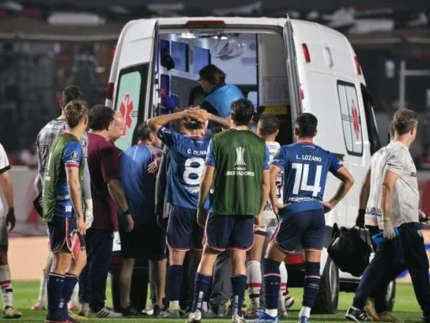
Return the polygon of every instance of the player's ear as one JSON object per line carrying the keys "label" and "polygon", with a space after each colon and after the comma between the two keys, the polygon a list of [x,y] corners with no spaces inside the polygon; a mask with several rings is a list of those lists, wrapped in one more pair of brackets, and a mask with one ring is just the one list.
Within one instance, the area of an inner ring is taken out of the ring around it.
{"label": "player's ear", "polygon": [[62,110],[64,107],[64,102],[61,98],[58,103],[59,103],[59,106]]}
{"label": "player's ear", "polygon": [[294,133],[296,137],[299,137],[299,133],[300,135],[298,127],[296,124],[294,128]]}
{"label": "player's ear", "polygon": [[317,134],[318,132],[318,130],[317,129],[316,129],[313,135],[314,138]]}

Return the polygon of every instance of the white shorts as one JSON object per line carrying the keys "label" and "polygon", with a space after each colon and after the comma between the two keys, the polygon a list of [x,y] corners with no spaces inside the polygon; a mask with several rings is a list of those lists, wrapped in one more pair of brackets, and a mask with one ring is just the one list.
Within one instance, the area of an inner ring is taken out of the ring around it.
{"label": "white shorts", "polygon": [[256,234],[262,235],[270,239],[273,234],[277,228],[278,222],[276,218],[272,218],[266,219],[263,218],[260,227],[255,233]]}
{"label": "white shorts", "polygon": [[8,246],[8,232],[6,224],[6,217],[0,217],[0,246]]}

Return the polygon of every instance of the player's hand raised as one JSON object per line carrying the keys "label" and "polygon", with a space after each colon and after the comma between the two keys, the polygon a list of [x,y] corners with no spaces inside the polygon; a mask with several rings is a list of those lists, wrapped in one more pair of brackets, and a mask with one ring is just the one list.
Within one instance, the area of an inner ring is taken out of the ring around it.
{"label": "player's hand raised", "polygon": [[14,228],[16,224],[16,219],[14,211],[14,208],[9,208],[8,212],[6,216],[6,227],[9,227],[10,224],[9,232],[10,230],[11,232]]}
{"label": "player's hand raised", "polygon": [[204,208],[199,208],[197,211],[197,224],[204,229],[205,225],[207,214],[206,210],[202,209]]}

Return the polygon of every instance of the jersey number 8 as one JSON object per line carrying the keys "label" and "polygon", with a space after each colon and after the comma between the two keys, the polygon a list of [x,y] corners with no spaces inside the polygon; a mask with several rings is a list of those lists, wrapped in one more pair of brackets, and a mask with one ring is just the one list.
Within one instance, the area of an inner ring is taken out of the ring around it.
{"label": "jersey number 8", "polygon": [[204,169],[205,164],[205,160],[202,158],[194,157],[186,159],[185,164],[184,163],[185,168],[184,172],[183,177],[184,182],[188,185],[198,185],[200,184],[200,180]]}

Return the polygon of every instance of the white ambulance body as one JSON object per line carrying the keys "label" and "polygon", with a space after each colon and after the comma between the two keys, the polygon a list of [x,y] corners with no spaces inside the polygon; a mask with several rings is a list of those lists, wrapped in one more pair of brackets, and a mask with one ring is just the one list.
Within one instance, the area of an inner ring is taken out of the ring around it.
{"label": "white ambulance body", "polygon": [[[350,227],[354,225],[358,207],[359,190],[372,154],[380,146],[371,98],[367,92],[363,75],[357,58],[347,38],[338,32],[316,23],[288,19],[220,17],[194,18],[184,17],[134,20],[125,25],[118,41],[112,64],[106,104],[124,115],[126,122],[126,133],[117,143],[122,150],[134,143],[133,136],[137,124],[161,112],[160,91],[175,99],[176,105],[182,108],[201,101],[201,94],[198,90],[199,69],[207,64],[215,64],[227,74],[227,83],[236,85],[258,107],[265,107],[267,112],[277,114],[282,121],[280,139],[281,145],[293,142],[293,123],[298,113],[307,112],[315,114],[319,121],[316,143],[337,155],[354,176],[355,184],[348,195],[333,211],[326,215],[327,232],[324,247],[329,246],[333,225]],[[324,249],[321,268],[322,280],[320,297],[317,303],[320,311],[332,313],[337,309],[339,288],[349,290],[357,285],[358,279],[339,271],[328,256]],[[295,277],[295,268],[300,268],[297,273],[302,275],[302,255],[298,255],[289,259],[290,287]],[[327,183],[325,198],[332,197],[340,182],[330,175]],[[173,59],[174,67],[166,68],[165,57]]]}

